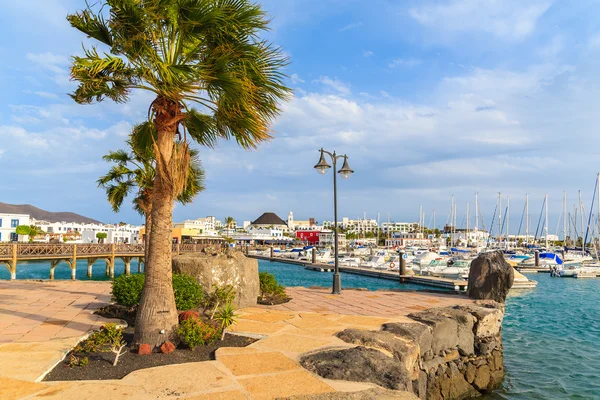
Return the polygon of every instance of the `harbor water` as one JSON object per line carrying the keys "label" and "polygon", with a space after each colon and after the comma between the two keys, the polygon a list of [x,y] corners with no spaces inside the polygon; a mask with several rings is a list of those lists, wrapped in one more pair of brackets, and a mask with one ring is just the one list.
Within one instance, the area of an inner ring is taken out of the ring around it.
{"label": "harbor water", "polygon": [[[536,289],[512,292],[507,300],[507,310],[503,325],[503,337],[505,356],[506,378],[502,387],[494,393],[486,397],[487,400],[512,399],[517,400],[600,399],[600,347],[597,343],[600,338],[600,279],[551,278],[547,273],[528,276],[539,282]],[[284,286],[315,286],[330,287],[333,273],[309,271],[298,265],[259,260],[259,270],[273,273]],[[433,290],[423,286],[364,276],[342,273],[342,285],[346,288],[413,290]],[[48,279],[50,262],[19,262],[17,270],[17,279]],[[98,261],[94,266],[92,280],[107,280],[104,261]],[[55,270],[55,279],[70,279],[70,269],[63,262]],[[77,265],[77,279],[86,280],[87,262],[82,259]],[[124,263],[118,258],[115,262],[115,276],[124,273]],[[5,268],[0,268],[0,279],[9,279],[10,275]],[[137,272],[137,258],[131,262],[131,272]]]}

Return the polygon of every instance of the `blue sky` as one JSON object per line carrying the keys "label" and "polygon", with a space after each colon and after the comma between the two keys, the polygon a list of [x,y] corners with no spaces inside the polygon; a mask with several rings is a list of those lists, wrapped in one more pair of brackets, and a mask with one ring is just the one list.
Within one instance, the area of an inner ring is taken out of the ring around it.
{"label": "blue sky", "polygon": [[[188,207],[175,207],[174,219],[232,215],[239,221],[253,219],[265,211],[274,211],[284,217],[292,210],[297,220],[315,216],[317,220],[332,219],[332,175],[318,176],[313,169],[320,146],[346,154],[355,173],[348,181],[339,181],[339,216],[390,216],[394,220],[418,220],[419,204],[424,205],[426,223],[436,208],[438,225],[445,223],[452,195],[456,195],[460,223],[467,200],[473,205],[475,191],[480,193],[480,206],[489,225],[498,191],[511,198],[511,226],[518,227],[525,194],[530,194],[532,223],[536,223],[545,192],[550,195],[551,232],[559,216],[563,190],[567,190],[570,210],[580,188],[588,211],[598,164],[598,100],[600,93],[600,13],[595,0],[558,1],[466,0],[437,1],[269,0],[261,3],[273,18],[273,30],[266,35],[283,48],[293,61],[286,71],[295,94],[273,127],[275,138],[255,151],[243,151],[231,143],[221,143],[216,150],[200,149],[207,176],[207,189]],[[105,221],[142,221],[128,206],[118,215],[113,214],[95,180],[109,167],[100,159],[108,150],[121,148],[131,125],[144,119],[151,96],[136,92],[128,104],[76,105],[66,94],[75,88],[68,78],[69,56],[80,53],[83,36],[68,26],[64,15],[83,7],[84,1],[66,0],[23,1],[0,4],[0,71],[2,75],[0,97],[0,202],[32,204],[53,211],[73,211]]]}

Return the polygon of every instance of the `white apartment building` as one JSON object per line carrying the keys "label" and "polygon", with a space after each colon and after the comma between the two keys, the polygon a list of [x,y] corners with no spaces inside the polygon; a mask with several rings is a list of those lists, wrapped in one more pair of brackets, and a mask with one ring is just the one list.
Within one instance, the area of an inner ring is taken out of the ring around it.
{"label": "white apartment building", "polygon": [[[341,221],[338,221],[338,226],[344,229],[347,233],[351,233],[362,234],[369,232],[376,234],[379,226],[376,219],[366,219],[368,218],[354,220],[346,217],[343,217]],[[333,229],[334,224],[333,221],[323,221],[323,229]]]}
{"label": "white apartment building", "polygon": [[16,227],[20,225],[30,225],[30,216],[25,214],[16,214],[0,213],[0,242],[18,241],[19,239],[16,233]]}
{"label": "white apartment building", "polygon": [[405,234],[407,233],[418,232],[420,227],[419,223],[413,222],[385,222],[381,224],[382,232],[387,235],[388,234],[400,233]]}
{"label": "white apartment building", "polygon": [[136,244],[141,243],[140,231],[141,227],[132,225],[90,224],[67,222],[52,222],[32,220],[32,224],[38,226],[46,233],[44,241],[48,242],[52,240],[63,242],[70,243],[98,243],[99,239],[95,236],[101,232],[106,233],[107,236],[103,243],[113,243],[117,244],[121,243]]}

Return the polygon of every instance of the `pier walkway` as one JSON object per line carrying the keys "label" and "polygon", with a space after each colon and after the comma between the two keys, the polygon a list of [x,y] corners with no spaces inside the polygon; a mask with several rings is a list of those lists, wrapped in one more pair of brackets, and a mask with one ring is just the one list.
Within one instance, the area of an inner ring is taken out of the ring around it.
{"label": "pier walkway", "polygon": [[[125,274],[131,274],[130,266],[132,259],[139,258],[138,272],[141,272],[145,253],[144,244],[52,244],[27,243],[17,243],[13,244],[0,244],[0,266],[5,264],[11,275],[11,279],[16,279],[18,261],[25,261],[46,260],[50,261],[50,279],[54,279],[54,271],[60,262],[65,262],[71,270],[71,278],[76,280],[76,263],[78,259],[87,259],[87,276],[91,277],[94,263],[100,259],[106,262],[106,276],[114,277],[115,259],[122,259],[125,265]],[[195,244],[173,244],[173,254],[178,254],[194,252],[200,252],[208,246],[222,245],[222,240],[215,239],[207,242]]]}
{"label": "pier walkway", "polygon": [[[90,313],[110,300],[110,282],[68,281],[39,282],[3,281],[0,285],[0,397],[4,399],[76,400],[80,399],[101,400],[106,398],[136,400],[181,398],[199,400],[263,400],[296,396],[358,391],[374,388],[370,383],[327,380],[311,373],[301,367],[298,361],[302,353],[333,347],[354,347],[334,336],[336,332],[349,328],[377,330],[386,322],[412,322],[404,316],[409,313],[431,308],[473,302],[464,296],[426,293],[344,290],[341,295],[332,295],[326,289],[286,288],[292,301],[278,306],[262,306],[240,309],[238,322],[230,329],[235,333],[257,336],[261,339],[245,348],[218,348],[215,360],[157,367],[135,371],[121,379],[86,381],[47,382],[41,380],[90,329],[94,329],[107,320]],[[417,400],[411,393],[394,392],[394,399]]]}

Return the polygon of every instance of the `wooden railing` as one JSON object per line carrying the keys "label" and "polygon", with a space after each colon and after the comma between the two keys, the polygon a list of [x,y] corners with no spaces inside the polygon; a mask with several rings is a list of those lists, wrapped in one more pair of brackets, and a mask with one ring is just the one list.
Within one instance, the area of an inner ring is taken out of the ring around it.
{"label": "wooden railing", "polygon": [[[0,244],[0,259],[11,259],[14,255],[13,253],[16,245],[16,259],[23,259],[66,258],[72,257],[75,254],[77,258],[116,255],[144,255],[144,244],[50,244],[28,243],[22,243],[12,244],[8,243],[6,244]],[[221,244],[173,244],[172,249],[173,253],[179,253],[200,252],[207,247],[214,247],[218,248]]]}

